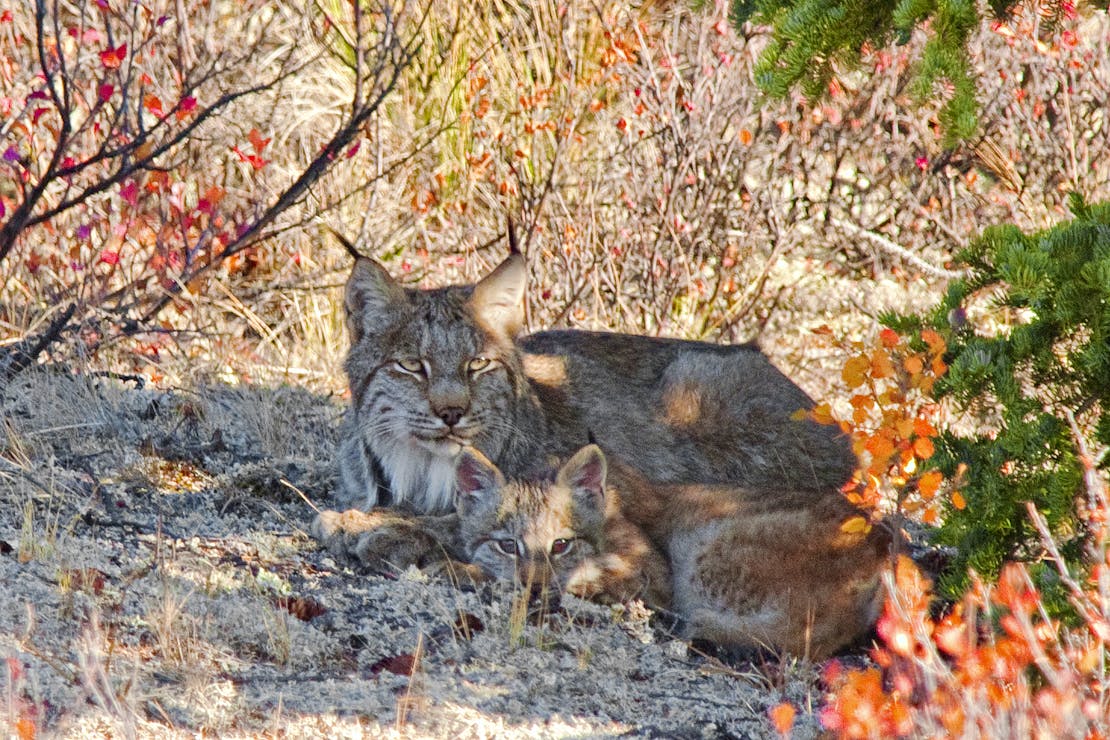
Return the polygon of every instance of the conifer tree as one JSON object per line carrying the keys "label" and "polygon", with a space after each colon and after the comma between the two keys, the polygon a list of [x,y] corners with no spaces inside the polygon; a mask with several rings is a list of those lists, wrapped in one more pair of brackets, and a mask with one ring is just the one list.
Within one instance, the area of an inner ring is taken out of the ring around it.
{"label": "conifer tree", "polygon": [[[968,55],[968,39],[982,21],[979,3],[971,0],[731,0],[730,17],[737,27],[748,21],[772,26],[771,42],[762,53],[756,67],[756,83],[766,92],[779,98],[798,87],[811,100],[823,97],[837,71],[855,66],[865,46],[880,47],[895,39],[900,43],[907,43],[914,28],[924,28],[928,36],[911,88],[920,100],[942,95],[944,103],[939,115],[947,146],[974,136],[978,127],[975,77]],[[1042,29],[1050,30],[1064,13],[1074,11],[1074,3],[1049,0],[1039,8],[1043,18]],[[1018,4],[1017,0],[990,0],[989,7],[994,16],[1003,17]]]}
{"label": "conifer tree", "polygon": [[[1031,235],[1009,225],[990,228],[956,257],[970,268],[970,277],[952,282],[943,301],[926,317],[886,316],[883,323],[906,333],[929,327],[943,334],[948,344],[948,372],[933,389],[938,398],[952,400],[954,407],[971,412],[976,432],[943,431],[932,462],[961,488],[960,508],[949,504],[936,540],[956,548],[956,558],[941,585],[950,596],[958,596],[967,587],[969,568],[992,579],[1007,559],[1035,562],[1050,596],[1056,567],[1046,562],[1026,507],[1030,501],[1044,517],[1070,566],[1081,566],[1086,542],[1083,472],[1068,414],[1104,450],[1110,443],[1110,203],[1089,205],[1073,194],[1070,205],[1075,219]],[[1010,326],[993,335],[967,320],[968,301],[985,299],[1010,317]],[[1110,469],[1110,455],[1100,462],[1103,473]]]}

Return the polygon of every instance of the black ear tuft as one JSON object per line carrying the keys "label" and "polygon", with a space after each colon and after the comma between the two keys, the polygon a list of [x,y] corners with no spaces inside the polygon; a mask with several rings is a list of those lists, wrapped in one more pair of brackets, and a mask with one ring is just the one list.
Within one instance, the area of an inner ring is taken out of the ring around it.
{"label": "black ear tuft", "polygon": [[521,254],[516,235],[513,221],[511,215],[507,219],[507,230],[510,255],[517,254]]}
{"label": "black ear tuft", "polygon": [[344,248],[356,261],[364,257],[350,240],[345,236],[336,230],[329,228],[329,230],[334,237],[339,241]]}

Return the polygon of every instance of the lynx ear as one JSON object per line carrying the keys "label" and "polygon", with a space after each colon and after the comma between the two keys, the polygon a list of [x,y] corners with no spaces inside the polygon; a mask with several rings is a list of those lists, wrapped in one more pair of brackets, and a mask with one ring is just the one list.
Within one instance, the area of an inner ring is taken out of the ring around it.
{"label": "lynx ear", "polygon": [[345,305],[347,322],[352,344],[356,343],[365,335],[383,326],[392,314],[407,305],[407,298],[403,289],[380,264],[368,258],[362,257],[357,260],[345,287]]}
{"label": "lynx ear", "polygon": [[509,337],[514,337],[523,326],[523,300],[527,279],[526,259],[518,252],[513,252],[488,275],[475,285],[470,301],[471,308],[481,321],[489,327]]}
{"label": "lynx ear", "polygon": [[457,506],[461,515],[484,503],[496,500],[496,494],[505,484],[505,479],[496,466],[478,450],[468,447],[461,451],[456,462],[455,477],[458,500]]}
{"label": "lynx ear", "polygon": [[597,445],[591,444],[582,448],[568,461],[562,466],[557,475],[557,483],[570,489],[571,493],[576,505],[593,514],[603,515],[605,510],[607,463],[603,452]]}

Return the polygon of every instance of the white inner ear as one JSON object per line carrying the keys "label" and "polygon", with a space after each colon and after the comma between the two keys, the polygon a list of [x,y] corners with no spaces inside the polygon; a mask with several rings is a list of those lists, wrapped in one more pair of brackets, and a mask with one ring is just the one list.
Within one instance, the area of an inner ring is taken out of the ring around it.
{"label": "white inner ear", "polygon": [[504,484],[504,479],[499,470],[488,461],[471,452],[463,452],[456,463],[455,472],[455,481],[459,497],[459,506],[464,509],[490,497]]}
{"label": "white inner ear", "polygon": [[576,497],[586,497],[602,511],[604,508],[607,462],[599,447],[590,445],[578,451],[560,470],[558,476],[560,482],[570,488]]}
{"label": "white inner ear", "polygon": [[519,254],[511,254],[491,273],[476,284],[470,301],[471,307],[484,323],[510,337],[518,333],[523,324],[523,301],[527,280],[527,270],[524,257]]}

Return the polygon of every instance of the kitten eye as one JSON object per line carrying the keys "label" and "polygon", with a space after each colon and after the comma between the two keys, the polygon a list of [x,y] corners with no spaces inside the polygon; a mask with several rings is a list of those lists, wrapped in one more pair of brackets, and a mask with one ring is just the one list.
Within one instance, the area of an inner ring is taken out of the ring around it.
{"label": "kitten eye", "polygon": [[489,369],[493,363],[492,359],[480,356],[472,359],[467,363],[467,370],[471,373],[477,373]]}
{"label": "kitten eye", "polygon": [[573,539],[561,538],[553,541],[550,548],[551,555],[562,555],[569,551],[573,543]]}
{"label": "kitten eye", "polygon": [[515,557],[518,553],[516,540],[508,538],[495,540],[495,544],[502,553]]}
{"label": "kitten eye", "polygon": [[424,366],[422,361],[418,359],[405,358],[396,360],[395,365],[403,371],[412,374],[424,375]]}

